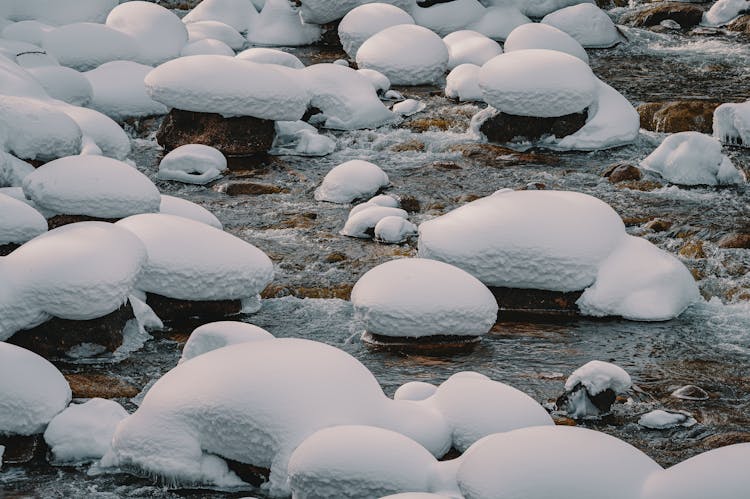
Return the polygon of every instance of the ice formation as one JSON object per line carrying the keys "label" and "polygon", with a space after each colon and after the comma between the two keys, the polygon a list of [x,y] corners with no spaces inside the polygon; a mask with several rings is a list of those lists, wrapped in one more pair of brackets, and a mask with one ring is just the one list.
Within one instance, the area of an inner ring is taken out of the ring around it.
{"label": "ice formation", "polygon": [[183,362],[206,353],[226,346],[249,342],[273,339],[273,335],[264,329],[248,323],[233,321],[220,321],[205,324],[193,330],[185,345],[179,362]]}
{"label": "ice formation", "polygon": [[624,40],[614,23],[604,11],[594,4],[590,3],[581,3],[552,12],[544,17],[541,22],[554,27],[568,34],[580,43],[584,48],[606,48],[611,47]]}
{"label": "ice formation", "polygon": [[328,172],[315,192],[315,199],[319,201],[325,201],[344,204],[349,203],[357,199],[362,199],[373,195],[382,188],[387,186],[390,182],[386,173],[375,164],[361,160],[350,160],[335,167]]}
{"label": "ice formation", "polygon": [[368,38],[382,30],[389,27],[404,24],[415,24],[414,19],[405,11],[393,5],[385,3],[367,3],[351,10],[339,23],[338,32],[341,43],[344,50],[350,58],[355,58],[359,48]]}
{"label": "ice formation", "polygon": [[215,148],[200,144],[186,144],[171,151],[160,161],[157,177],[162,180],[174,180],[187,183],[198,184],[205,184],[221,177],[223,171],[227,169],[227,161],[223,154]]}
{"label": "ice formation", "polygon": [[[542,50],[551,50],[566,53],[579,59],[588,65],[589,59],[585,50],[579,42],[567,33],[551,25],[539,23],[530,23],[521,25],[512,31],[505,41],[504,47],[505,53],[510,53],[514,51],[535,49]],[[541,55],[530,56],[529,54],[527,57],[539,58],[541,63]],[[555,83],[554,79],[551,83]]]}
{"label": "ice formation", "polygon": [[489,60],[503,52],[503,50],[498,43],[484,35],[475,31],[467,30],[461,30],[450,33],[442,39],[447,46],[449,54],[448,69],[452,70],[459,65],[468,63],[481,66]]}
{"label": "ice formation", "polygon": [[180,216],[204,223],[218,229],[223,229],[223,224],[210,211],[199,205],[188,200],[167,195],[162,195],[159,212],[165,214]]}
{"label": "ice formation", "polygon": [[713,136],[725,143],[732,145],[737,145],[746,147],[750,147],[750,100],[743,103],[727,103],[719,105],[714,111],[713,120]]}
{"label": "ice formation", "polygon": [[1,193],[0,194],[0,246],[8,244],[22,244],[47,231],[47,221],[39,212],[27,204],[21,201]]}

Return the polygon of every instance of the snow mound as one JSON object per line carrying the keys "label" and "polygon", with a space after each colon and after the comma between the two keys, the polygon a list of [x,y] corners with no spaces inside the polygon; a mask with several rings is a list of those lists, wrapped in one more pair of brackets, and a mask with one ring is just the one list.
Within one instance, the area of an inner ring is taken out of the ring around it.
{"label": "snow mound", "polygon": [[521,25],[533,22],[527,17],[515,6],[495,6],[485,10],[484,14],[475,21],[467,26],[466,29],[476,31],[483,34],[496,41],[504,41],[514,29]]}
{"label": "snow mound", "polygon": [[579,59],[588,65],[589,59],[585,50],[581,44],[571,36],[558,28],[551,25],[538,23],[528,23],[520,26],[513,30],[507,38],[504,45],[505,52],[509,53],[514,51],[536,49],[557,51],[565,53],[575,57]]}
{"label": "snow mound", "polygon": [[275,124],[275,135],[271,153],[275,154],[309,156],[324,156],[333,152],[336,148],[336,144],[335,140],[325,135],[321,135],[315,127],[303,121],[277,121]]}
{"label": "snow mound", "polygon": [[[223,42],[233,50],[241,49],[246,43],[245,39],[236,29],[229,25],[218,21],[200,21],[190,23],[186,25],[189,36],[189,42],[195,42],[206,39],[211,39]],[[231,55],[235,55],[233,51]]]}
{"label": "snow mound", "polygon": [[158,189],[145,175],[129,165],[113,159],[99,156],[71,156],[50,162],[40,167],[24,179],[23,186],[25,195],[39,207],[52,213],[70,215],[84,215],[107,219],[117,219],[144,212],[157,212],[161,201]]}
{"label": "snow mound", "polygon": [[426,104],[418,100],[409,98],[395,104],[391,107],[391,111],[396,114],[400,116],[410,116],[422,111],[426,108]]}
{"label": "snow mound", "polygon": [[744,11],[750,10],[750,0],[717,0],[708,11],[704,13],[703,22],[710,26],[720,26],[725,24],[737,17]]}
{"label": "snow mound", "polygon": [[98,398],[93,398],[82,404],[72,404],[52,419],[44,433],[44,439],[50,449],[55,462],[74,463],[100,459],[109,449],[111,439],[119,422],[128,416],[128,412],[119,404],[115,401]]}
{"label": "snow mound", "polygon": [[146,89],[151,98],[169,107],[190,111],[222,114],[226,116],[253,116],[261,119],[294,121],[300,119],[306,111],[309,99],[306,90],[272,65],[255,63],[241,59],[212,55],[197,55],[182,58],[163,64],[152,71],[145,78]]}
{"label": "snow mound", "polygon": [[287,0],[266,0],[264,7],[248,33],[247,38],[250,43],[254,45],[279,46],[297,46],[308,45],[318,40],[321,34],[321,28],[314,24],[306,24],[302,22],[298,13]]}
{"label": "snow mound", "polygon": [[231,345],[249,342],[274,339],[273,335],[264,329],[251,324],[235,321],[221,321],[205,324],[193,330],[183,349],[180,363],[211,351]]}
{"label": "snow mound", "polygon": [[304,79],[310,96],[310,106],[320,109],[323,113],[319,117],[326,128],[348,130],[352,129],[373,128],[397,121],[398,117],[388,110],[378,97],[375,89],[369,79],[353,69],[335,64],[316,64],[307,67],[301,71],[301,75]]}
{"label": "snow mound", "polygon": [[397,208],[376,205],[367,207],[350,214],[343,228],[339,233],[346,236],[358,238],[370,238],[374,233],[374,229],[380,221],[388,217],[399,217],[405,219],[408,217],[407,211]]}
{"label": "snow mound", "polygon": [[432,470],[437,464],[436,459],[423,447],[408,437],[390,430],[369,426],[352,426],[327,428],[314,433],[301,443],[293,453],[289,462],[289,477],[293,498],[346,497],[373,498],[400,492],[430,490]]}
{"label": "snow mound", "polygon": [[588,3],[579,4],[564,8],[549,14],[543,18],[541,22],[554,27],[568,34],[580,43],[584,48],[610,48],[624,39],[619,33],[617,28],[607,13],[594,4]]}
{"label": "snow mound", "polygon": [[379,206],[395,208],[399,208],[400,204],[398,200],[392,196],[383,194],[371,198],[366,202],[355,205],[349,212],[350,217],[361,211],[371,207]]}
{"label": "snow mound", "polygon": [[700,499],[708,497],[727,499],[740,499],[747,496],[747,492],[750,485],[750,477],[747,472],[747,463],[750,458],[750,443],[741,443],[718,448],[698,455],[675,465],[662,472],[654,473],[646,483],[640,497],[644,499]]}
{"label": "snow mound", "polygon": [[134,60],[142,64],[155,65],[180,56],[181,49],[188,42],[188,31],[178,16],[169,10],[152,2],[142,1],[130,1],[119,5],[110,12],[106,20],[106,25],[130,35],[139,43],[139,52]]}
{"label": "snow mound", "polygon": [[0,342],[0,434],[9,435],[31,435],[40,433],[49,422],[68,405],[71,398],[71,391],[67,382],[55,366],[35,353],[11,344]]}
{"label": "snow mound", "polygon": [[713,136],[725,143],[732,145],[737,145],[750,147],[750,100],[743,103],[727,103],[719,105],[714,111],[713,120]]}
{"label": "snow mound", "polygon": [[39,212],[27,204],[7,195],[0,193],[0,246],[11,243],[16,244],[22,244],[47,231],[47,221]]}
{"label": "snow mound", "polygon": [[107,25],[92,23],[76,23],[63,26],[48,32],[43,36],[43,47],[45,51],[57,58],[62,65],[81,71],[87,71],[95,68],[104,63],[116,60],[131,60],[138,56],[139,49],[137,40],[132,36]]}
{"label": "snow mound", "polygon": [[478,83],[480,67],[474,64],[461,64],[453,69],[448,75],[446,79],[445,93],[446,97],[457,99],[460,101],[483,101],[483,95]]}
{"label": "snow mound", "polygon": [[[131,151],[130,139],[123,129],[112,119],[96,110],[70,105],[63,102],[56,102],[58,109],[62,111],[75,121],[82,132],[84,145],[88,142],[90,146],[95,145],[98,149],[95,153],[123,161]],[[81,155],[85,153],[86,149],[82,147]]]}
{"label": "snow mound", "polygon": [[247,32],[258,18],[257,11],[250,0],[203,0],[182,19],[184,23],[193,23],[205,21],[217,21],[228,25],[238,32]]}
{"label": "snow mound", "polygon": [[197,204],[187,200],[167,195],[161,195],[161,202],[159,212],[165,214],[179,216],[201,222],[221,230],[223,227],[222,223],[208,210]]}
{"label": "snow mound", "polygon": [[254,47],[243,51],[236,55],[236,58],[246,60],[257,63],[268,64],[274,64],[288,67],[294,69],[301,69],[305,67],[303,63],[294,55],[278,49],[263,47]]}
{"label": "snow mound", "polygon": [[642,238],[628,236],[612,254],[601,263],[594,285],[587,289],[578,300],[577,304],[582,314],[593,316],[620,316],[631,320],[654,321],[670,320],[678,316],[687,308],[698,301],[700,297],[697,285],[690,271],[675,257]]}
{"label": "snow mound", "polygon": [[200,144],[188,144],[176,148],[168,153],[160,162],[157,177],[162,180],[174,180],[187,183],[203,185],[221,177],[222,172],[227,169],[227,161],[223,154],[215,148]]}
{"label": "snow mound", "polygon": [[[544,499],[559,496],[562,489],[565,497],[581,499],[601,499],[604,490],[607,497],[613,499],[631,499],[640,497],[640,491],[649,475],[663,471],[660,466],[639,450],[616,438],[596,431],[576,427],[558,426],[541,426],[492,435],[481,440],[467,450],[458,469],[457,477],[459,488],[465,497],[475,499],[486,499],[504,497],[522,497],[526,499]],[[580,476],[581,470],[586,470],[585,479]],[[621,480],[623,473],[627,473],[627,480]]]}
{"label": "snow mound", "polygon": [[357,53],[356,62],[360,68],[373,69],[378,71],[387,76],[393,85],[410,85],[433,84],[440,81],[447,67],[449,55],[448,50],[441,38],[429,29],[415,25],[400,25],[387,28],[372,36],[363,43]]}
{"label": "snow mound", "polygon": [[273,277],[273,266],[269,258],[255,246],[232,235],[205,224],[186,218],[164,214],[141,214],[124,219],[114,224],[135,234],[146,246],[148,259],[138,279],[136,287],[141,290],[172,298],[186,300],[227,300],[254,297],[270,283]]}
{"label": "snow mound", "polygon": [[350,58],[355,58],[359,48],[368,38],[388,27],[404,24],[415,24],[414,18],[405,11],[393,5],[385,3],[368,3],[353,9],[346,14],[339,24],[338,33],[343,49]]}
{"label": "snow mound", "polygon": [[678,412],[672,412],[661,410],[654,410],[640,416],[638,424],[644,428],[660,430],[674,428],[678,426],[689,427],[696,424],[696,420],[686,413]]}
{"label": "snow mound", "polygon": [[391,85],[390,80],[386,76],[379,72],[371,69],[358,69],[357,72],[368,79],[371,83],[379,95],[382,95],[390,89]]}
{"label": "snow mound", "polygon": [[640,163],[642,168],[655,172],[669,182],[682,185],[723,185],[740,184],[745,182],[744,174],[734,166],[729,158],[722,154],[721,143],[716,138],[697,132],[688,131],[672,134],[665,138],[658,148]]}
{"label": "snow mound", "polygon": [[597,95],[597,80],[588,66],[579,59],[560,51],[539,49],[510,51],[506,41],[506,53],[497,56],[482,66],[479,75],[479,84],[486,102],[498,110],[513,115],[543,117],[556,117],[581,112],[595,102]]}
{"label": "snow mound", "polygon": [[386,173],[375,164],[361,160],[350,160],[335,167],[328,172],[315,192],[315,200],[344,204],[350,203],[356,199],[369,198],[382,188],[388,186],[390,182]]}
{"label": "snow mound", "polygon": [[504,52],[498,43],[484,35],[475,31],[467,30],[462,30],[453,32],[443,38],[449,53],[448,69],[453,69],[462,64],[472,64],[481,66],[489,60]]}
{"label": "snow mound", "polygon": [[625,231],[621,218],[612,208],[598,199],[581,193],[560,191],[511,191],[505,190],[467,204],[433,220],[422,223],[419,228],[419,255],[449,263],[465,270],[489,286],[570,291],[584,289],[595,281],[600,264],[623,242]]}
{"label": "snow mound", "polygon": [[93,89],[93,97],[89,106],[117,121],[122,121],[128,118],[137,118],[155,115],[166,114],[168,110],[164,105],[152,100],[145,90],[144,78],[154,68],[131,61],[114,61],[101,65],[96,69],[86,72],[85,76]]}
{"label": "snow mound", "polygon": [[77,71],[67,67],[50,65],[50,66],[31,67],[26,69],[42,86],[49,96],[75,106],[84,106],[89,104],[93,96],[93,90],[91,85],[84,75]]}
{"label": "snow mound", "polygon": [[44,34],[55,29],[55,27],[45,23],[40,22],[36,20],[27,20],[9,24],[8,26],[4,27],[0,33],[1,37],[5,39],[20,41],[36,45],[41,47]]}
{"label": "snow mound", "polygon": [[378,242],[389,244],[399,244],[407,240],[409,236],[417,234],[417,227],[407,220],[401,217],[393,216],[389,216],[380,219],[374,228],[374,239]]}
{"label": "snow mound", "polygon": [[20,187],[23,181],[23,178],[35,170],[33,166],[15,157],[0,150],[0,192],[16,197],[9,193],[5,188],[17,188],[21,192],[19,201],[28,202],[23,195]]}
{"label": "snow mound", "polygon": [[411,12],[417,24],[427,28],[441,36],[444,36],[452,32],[460,30],[481,17],[485,12],[484,6],[477,0],[454,0],[446,3],[435,3],[429,7],[424,8],[420,6],[418,1],[417,6],[412,8]]}
{"label": "snow mound", "polygon": [[[299,14],[305,23],[324,24],[332,22],[342,18],[350,11],[363,4],[373,3],[373,0],[303,0]],[[379,3],[384,3],[391,4],[406,11],[410,11],[414,5],[414,0],[385,0]]]}
{"label": "snow mound", "polygon": [[[33,45],[17,42],[13,44],[20,43],[21,47],[13,47],[8,53],[3,50],[2,38],[0,40],[0,91],[5,96],[17,96],[44,99],[49,97],[39,82],[36,80],[26,71],[17,64],[11,60],[17,53],[29,50],[39,50]],[[46,62],[54,64],[54,59]]]}
{"label": "snow mound", "polygon": [[419,401],[424,400],[434,395],[438,387],[430,383],[413,381],[414,382],[407,382],[399,387],[394,394],[393,398],[396,400],[402,400]]}
{"label": "snow mound", "polygon": [[356,317],[364,323],[367,331],[371,333],[386,336],[414,338],[439,335],[464,336],[479,336],[487,333],[496,321],[498,308],[494,296],[479,280],[459,268],[438,261],[414,258],[389,261],[371,269],[360,278],[352,290],[351,299]]}
{"label": "snow mound", "polygon": [[594,3],[594,0],[488,0],[492,3],[506,4],[509,3],[516,5],[525,15],[535,18],[541,18],[553,12],[569,6],[585,3]]}
{"label": "snow mound", "polygon": [[118,0],[56,0],[52,2],[45,0],[4,0],[10,3],[9,8],[8,18],[15,21],[36,20],[53,25],[64,25],[79,22],[94,22],[99,23],[104,22],[109,12],[118,5]]}
{"label": "snow mound", "polygon": [[631,387],[632,383],[631,378],[625,370],[614,364],[601,361],[593,360],[575,370],[567,379],[565,383],[565,391],[571,391],[579,384],[584,386],[591,396],[595,396],[604,391],[609,389],[617,393],[624,393]]}
{"label": "snow mound", "polygon": [[227,56],[231,57],[235,55],[234,51],[225,42],[213,39],[208,38],[190,42],[184,46],[181,52],[181,56],[184,57],[196,55],[214,55]]}

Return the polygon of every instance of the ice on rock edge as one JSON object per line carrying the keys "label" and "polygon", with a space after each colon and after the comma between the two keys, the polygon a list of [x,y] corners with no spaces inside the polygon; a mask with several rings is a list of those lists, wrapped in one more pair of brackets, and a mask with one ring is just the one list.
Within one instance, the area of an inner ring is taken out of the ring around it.
{"label": "ice on rock edge", "polygon": [[273,335],[264,329],[248,323],[233,321],[219,321],[202,325],[194,330],[190,335],[184,347],[179,362],[181,363],[203,354],[226,346],[255,341],[275,339]]}
{"label": "ice on rock edge", "polygon": [[439,335],[476,336],[486,334],[496,321],[498,307],[493,295],[479,280],[459,268],[438,261],[415,258],[395,260],[379,265],[363,275],[353,288],[351,298],[356,317],[363,322],[368,332],[386,336],[414,338]]}
{"label": "ice on rock edge", "polygon": [[338,29],[339,38],[344,50],[350,58],[355,58],[358,50],[363,43],[373,35],[389,27],[404,24],[415,24],[414,18],[405,11],[393,5],[385,3],[369,3],[354,8],[346,14],[339,24]]}
{"label": "ice on rock edge", "polygon": [[315,200],[344,204],[349,203],[355,200],[369,197],[390,183],[387,174],[375,164],[361,160],[350,160],[335,167],[328,172],[315,192]]}
{"label": "ice on rock edge", "polygon": [[14,244],[22,244],[47,231],[47,221],[39,212],[27,204],[4,194],[0,193],[0,246],[11,243]]}
{"label": "ice on rock edge", "polygon": [[178,216],[194,220],[211,226],[221,230],[223,229],[223,225],[214,214],[205,208],[188,200],[167,195],[161,195],[161,200],[159,213]]}
{"label": "ice on rock edge", "polygon": [[171,151],[161,160],[157,174],[157,178],[164,180],[173,180],[187,183],[203,185],[221,177],[222,172],[227,169],[227,160],[219,150],[203,144],[186,144]]}

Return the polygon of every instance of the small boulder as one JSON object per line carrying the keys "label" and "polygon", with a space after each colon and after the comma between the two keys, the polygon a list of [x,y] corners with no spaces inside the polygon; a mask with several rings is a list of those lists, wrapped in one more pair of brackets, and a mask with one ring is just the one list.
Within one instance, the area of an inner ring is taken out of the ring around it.
{"label": "small boulder", "polygon": [[696,131],[711,134],[713,124],[713,113],[720,103],[709,101],[681,101],[644,103],[638,106],[637,110],[640,116],[641,128],[657,132],[672,133],[686,131]]}
{"label": "small boulder", "polygon": [[750,249],[750,233],[733,233],[726,235],[719,240],[718,245],[721,248],[730,249]]}
{"label": "small boulder", "polygon": [[642,171],[637,167],[628,163],[617,163],[608,168],[608,169],[603,175],[608,178],[609,182],[614,184],[626,181],[637,181],[642,179]]}
{"label": "small boulder", "polygon": [[589,114],[585,111],[557,117],[544,117],[520,116],[499,112],[495,113],[480,125],[479,130],[486,136],[489,141],[499,143],[506,143],[521,140],[535,141],[544,136],[551,135],[560,138],[573,134],[584,126]]}

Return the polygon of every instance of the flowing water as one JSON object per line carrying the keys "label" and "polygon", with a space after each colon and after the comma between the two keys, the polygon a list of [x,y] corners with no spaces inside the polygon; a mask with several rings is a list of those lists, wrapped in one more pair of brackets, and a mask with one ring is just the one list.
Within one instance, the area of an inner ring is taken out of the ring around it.
{"label": "flowing water", "polygon": [[[439,88],[401,88],[397,90],[425,101],[429,107],[395,128],[329,133],[337,138],[338,149],[326,158],[275,157],[267,170],[231,174],[208,188],[155,180],[155,174],[161,152],[153,139],[154,123],[134,135],[134,158],[139,169],[149,175],[164,193],[186,198],[213,211],[228,231],[262,248],[275,262],[276,278],[260,313],[241,319],[259,325],[279,337],[303,337],[336,345],[358,358],[374,373],[389,396],[404,382],[416,380],[438,383],[457,371],[474,370],[515,386],[544,404],[561,394],[567,374],[592,359],[614,362],[627,370],[644,393],[634,393],[630,400],[616,404],[612,415],[598,421],[579,423],[615,435],[645,451],[663,465],[668,466],[710,448],[736,441],[750,441],[750,250],[719,249],[715,242],[728,232],[750,232],[750,192],[743,187],[719,189],[646,186],[647,190],[614,186],[601,176],[608,165],[623,161],[636,164],[658,144],[663,135],[643,132],[635,144],[607,151],[564,153],[536,151],[520,156],[479,145],[466,131],[471,115],[479,109],[475,104],[458,104],[442,97]],[[330,167],[354,158],[375,162],[387,172],[393,185],[386,192],[418,200],[420,208],[409,216],[417,224],[501,188],[520,188],[531,183],[592,194],[611,204],[622,215],[631,234],[641,235],[674,254],[698,241],[703,251],[680,257],[696,276],[706,301],[683,314],[679,319],[661,323],[640,323],[617,320],[522,321],[503,318],[472,352],[445,356],[429,356],[371,350],[360,342],[361,325],[355,322],[347,291],[365,271],[392,258],[416,255],[416,240],[395,247],[338,235],[350,207],[316,202],[312,193]],[[750,98],[750,45],[747,40],[724,34],[668,35],[628,29],[629,42],[609,50],[590,51],[594,72],[634,102],[688,99],[740,101]],[[0,497],[239,497],[261,491],[227,492],[166,489],[150,480],[119,474],[88,474],[88,467],[54,467],[41,463],[23,467],[5,466],[0,473]],[[141,348],[122,360],[58,361],[63,372],[110,373],[143,389],[177,363],[181,346],[193,325],[185,325],[154,334]],[[662,431],[646,430],[637,425],[638,416],[657,407],[688,411],[699,421],[694,427]],[[283,191],[276,194],[227,196],[221,186],[233,182],[253,182],[278,186]],[[709,401],[691,402],[669,397],[673,390],[690,383],[709,391]],[[332,61],[343,54],[310,48],[294,50],[306,63]],[[750,149],[725,148],[736,164],[750,174]],[[665,232],[651,232],[642,225],[657,217],[673,223]],[[137,407],[137,399],[117,399],[132,411]]]}

